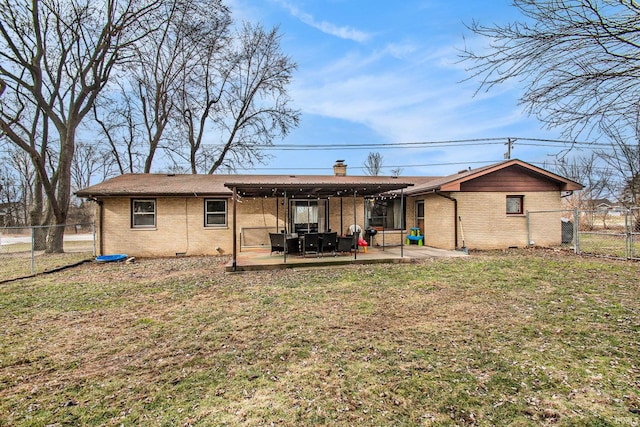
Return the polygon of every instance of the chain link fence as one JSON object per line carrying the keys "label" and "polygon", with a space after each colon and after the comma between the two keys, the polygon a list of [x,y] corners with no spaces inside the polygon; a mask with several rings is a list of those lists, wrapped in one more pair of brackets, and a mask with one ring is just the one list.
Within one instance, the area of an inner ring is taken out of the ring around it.
{"label": "chain link fence", "polygon": [[635,207],[630,209],[585,210],[533,211],[527,212],[527,240],[530,246],[558,247],[572,250],[576,253],[581,254],[614,258],[640,260],[640,207]]}
{"label": "chain link fence", "polygon": [[[0,282],[24,277],[65,267],[95,257],[96,251],[96,241],[95,224],[78,224],[47,226],[21,227],[6,227],[0,228]],[[63,233],[62,246],[62,251],[50,253],[54,243],[54,237],[55,233]]]}

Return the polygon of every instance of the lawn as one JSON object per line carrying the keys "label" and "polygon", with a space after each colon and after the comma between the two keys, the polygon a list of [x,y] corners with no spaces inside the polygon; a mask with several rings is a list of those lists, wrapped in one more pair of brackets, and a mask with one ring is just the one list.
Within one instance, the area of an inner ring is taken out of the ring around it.
{"label": "lawn", "polygon": [[40,273],[57,269],[78,263],[84,260],[91,260],[94,258],[92,250],[86,250],[83,252],[76,252],[72,251],[63,253],[50,254],[46,254],[42,251],[38,251],[32,259],[31,252],[15,253],[4,253],[0,254],[0,283],[5,281],[29,276],[35,273]]}
{"label": "lawn", "polygon": [[225,275],[222,258],[184,258],[141,260],[133,264],[84,264],[69,270],[1,285],[0,291],[0,425],[30,426],[103,425],[123,426],[258,425],[385,425],[404,426],[429,425],[550,425],[619,426],[640,425],[640,315],[639,263],[580,257],[543,249],[473,254],[469,258],[443,259],[403,265],[355,266]]}
{"label": "lawn", "polygon": [[580,232],[579,243],[580,253],[604,256],[615,257],[624,259],[628,257],[640,258],[640,235],[634,233],[632,241],[634,246],[629,245],[630,237],[626,233],[601,232]]}

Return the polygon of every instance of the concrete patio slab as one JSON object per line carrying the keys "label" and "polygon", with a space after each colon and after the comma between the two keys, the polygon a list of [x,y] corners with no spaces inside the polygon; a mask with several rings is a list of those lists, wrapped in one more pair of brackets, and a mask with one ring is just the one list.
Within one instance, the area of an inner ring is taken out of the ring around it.
{"label": "concrete patio slab", "polygon": [[[290,254],[285,257],[280,253],[271,254],[269,248],[244,248],[239,253],[236,261],[235,272],[249,271],[272,270],[292,268],[308,268],[356,264],[393,263],[408,263],[423,259],[446,257],[465,257],[469,255],[459,251],[446,250],[424,246],[411,246],[375,247],[368,248],[366,253],[362,250],[357,253],[355,258],[353,253],[336,254],[326,253],[321,256],[314,254],[309,254],[305,257],[295,254]],[[234,272],[233,260],[228,262],[225,268],[226,272]]]}

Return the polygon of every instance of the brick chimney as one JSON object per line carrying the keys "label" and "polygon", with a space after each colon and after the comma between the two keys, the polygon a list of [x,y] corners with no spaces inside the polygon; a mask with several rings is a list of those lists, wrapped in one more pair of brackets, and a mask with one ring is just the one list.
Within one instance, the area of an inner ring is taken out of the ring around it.
{"label": "brick chimney", "polygon": [[348,165],[344,164],[344,160],[336,160],[336,162],[333,167],[335,176],[346,176],[347,174],[347,166]]}

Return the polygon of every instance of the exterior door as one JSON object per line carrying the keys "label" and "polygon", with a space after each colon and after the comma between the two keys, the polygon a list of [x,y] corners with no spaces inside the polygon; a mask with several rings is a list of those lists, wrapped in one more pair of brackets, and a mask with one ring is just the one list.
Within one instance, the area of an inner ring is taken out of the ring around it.
{"label": "exterior door", "polygon": [[424,202],[425,201],[421,200],[420,201],[416,201],[415,211],[416,219],[415,217],[415,222],[416,226],[420,228],[422,234],[424,235],[425,231],[424,224]]}
{"label": "exterior door", "polygon": [[312,232],[322,232],[326,231],[326,200],[322,199],[316,200],[294,200],[290,201],[290,210],[291,214],[290,221],[290,228],[293,232],[302,234]]}

